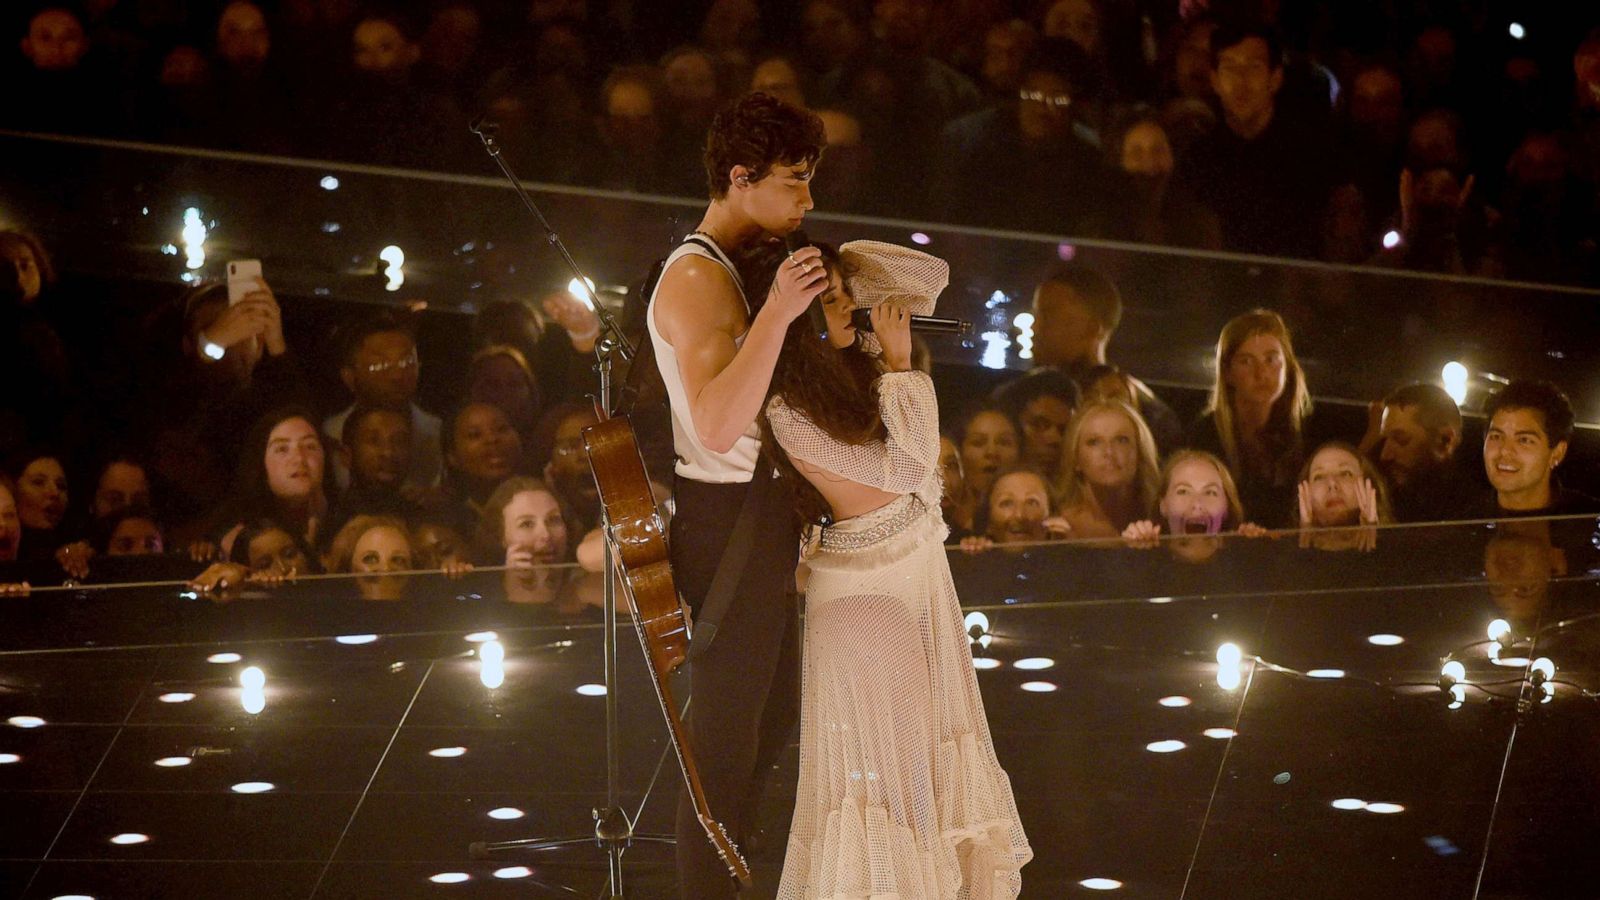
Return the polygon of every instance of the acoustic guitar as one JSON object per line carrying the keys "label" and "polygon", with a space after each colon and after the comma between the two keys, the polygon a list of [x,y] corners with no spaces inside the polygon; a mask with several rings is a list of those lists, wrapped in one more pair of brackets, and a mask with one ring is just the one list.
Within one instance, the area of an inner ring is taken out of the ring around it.
{"label": "acoustic guitar", "polygon": [[667,678],[686,661],[689,643],[689,624],[681,608],[670,565],[664,523],[658,511],[633,429],[626,416],[615,416],[583,429],[582,436],[604,509],[604,531],[622,575],[621,580],[632,602],[633,619],[673,746],[698,819],[731,874],[747,891],[752,883],[748,865],[722,824],[712,816],[704,794],[693,753],[684,737],[682,721]]}

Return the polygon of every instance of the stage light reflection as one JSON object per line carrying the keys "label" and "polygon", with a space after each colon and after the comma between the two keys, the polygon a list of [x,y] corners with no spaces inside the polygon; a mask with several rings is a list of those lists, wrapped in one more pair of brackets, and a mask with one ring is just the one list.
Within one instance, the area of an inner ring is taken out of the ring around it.
{"label": "stage light reflection", "polygon": [[189,766],[193,761],[192,757],[180,756],[173,756],[159,759],[154,762],[154,765],[165,768],[176,768]]}
{"label": "stage light reflection", "polygon": [[1179,751],[1186,748],[1186,743],[1179,740],[1164,740],[1150,743],[1146,745],[1145,749],[1150,752],[1159,753],[1171,753]]}
{"label": "stage light reflection", "polygon": [[199,269],[204,266],[206,257],[204,245],[207,235],[207,229],[203,221],[201,211],[193,206],[184,210],[182,236],[186,258],[186,267],[191,270]]}
{"label": "stage light reflection", "polygon": [[1365,805],[1366,811],[1377,814],[1387,815],[1400,813],[1404,811],[1405,807],[1401,804],[1388,802],[1370,802]]}
{"label": "stage light reflection", "polygon": [[1520,41],[1526,37],[1526,29],[1521,23],[1513,22],[1508,25],[1508,34],[1514,39]]}
{"label": "stage light reflection", "polygon": [[214,664],[229,664],[238,662],[242,660],[242,656],[234,652],[220,652],[207,657],[207,662]]}
{"label": "stage light reflection", "polygon": [[519,809],[507,807],[492,809],[487,814],[490,818],[505,821],[513,820],[522,818],[527,814]]}
{"label": "stage light reflection", "polygon": [[342,635],[335,638],[336,642],[343,645],[351,645],[351,646],[368,644],[376,642],[379,637],[375,634],[360,634],[358,635]]}
{"label": "stage light reflection", "polygon": [[1383,235],[1382,244],[1385,249],[1393,249],[1401,243],[1402,237],[1399,231],[1395,230],[1389,230]]}
{"label": "stage light reflection", "polygon": [[327,191],[334,191],[340,188],[340,180],[336,177],[332,175],[326,175],[321,178],[319,183],[322,188]]}
{"label": "stage light reflection", "polygon": [[1533,661],[1530,667],[1530,677],[1535,685],[1542,685],[1555,677],[1556,667],[1550,658],[1541,656]]}
{"label": "stage light reflection", "polygon": [[1097,877],[1081,880],[1078,885],[1090,890],[1106,891],[1120,889],[1124,883],[1114,879]]}
{"label": "stage light reflection", "polygon": [[0,765],[13,764],[21,761],[20,755],[12,753],[0,753]]}
{"label": "stage light reflection", "polygon": [[240,672],[240,685],[247,690],[259,690],[264,689],[266,678],[263,670],[257,666],[249,666]]}
{"label": "stage light reflection", "polygon": [[1364,809],[1368,805],[1365,801],[1354,798],[1342,798],[1331,801],[1331,806],[1336,809],[1347,811],[1352,811]]}
{"label": "stage light reflection", "polygon": [[437,748],[429,751],[429,755],[436,758],[456,758],[462,756],[467,752],[467,748],[459,746]]}
{"label": "stage light reflection", "polygon": [[912,242],[921,246],[926,246],[932,243],[930,236],[925,233],[919,231],[913,232],[910,236]]}
{"label": "stage light reflection", "polygon": [[1028,692],[1045,693],[1057,691],[1059,687],[1054,683],[1043,681],[1030,681],[1020,685],[1021,689]]}
{"label": "stage light reflection", "polygon": [[468,642],[477,643],[481,643],[498,640],[498,636],[496,632],[492,631],[481,631],[467,634],[464,639]]}
{"label": "stage light reflection", "polygon": [[492,875],[498,879],[516,879],[532,876],[532,870],[525,866],[513,866],[495,870]]}
{"label": "stage light reflection", "polygon": [[462,872],[445,872],[436,874],[430,877],[430,881],[437,884],[454,884],[463,883],[470,880],[470,874]]}
{"label": "stage light reflection", "polygon": [[1202,735],[1212,739],[1229,739],[1236,736],[1237,732],[1234,729],[1218,727],[1206,729]]}
{"label": "stage light reflection", "polygon": [[1218,667],[1216,678],[1218,686],[1224,690],[1231,691],[1239,687],[1242,680],[1241,669],[1242,651],[1235,643],[1227,642],[1218,647],[1216,655]]}
{"label": "stage light reflection", "polygon": [[195,694],[187,692],[172,692],[159,695],[158,700],[165,703],[182,703],[191,701],[195,698]]}
{"label": "stage light reflection", "polygon": [[1332,668],[1323,668],[1310,670],[1306,673],[1308,677],[1319,679],[1339,679],[1345,677],[1345,670]]}
{"label": "stage light reflection", "polygon": [[275,790],[275,785],[268,782],[243,782],[232,785],[231,790],[236,793],[243,794],[255,794],[269,792]]}
{"label": "stage light reflection", "polygon": [[145,843],[150,840],[150,836],[142,833],[122,833],[114,836],[109,839],[110,843],[121,846],[135,845]]}
{"label": "stage light reflection", "polygon": [[998,660],[987,657],[974,657],[973,662],[974,668],[981,670],[990,670],[1000,668],[1003,664]]}
{"label": "stage light reflection", "polygon": [[1441,680],[1448,685],[1454,685],[1466,682],[1466,672],[1464,664],[1457,660],[1449,660],[1441,667]]}
{"label": "stage light reflection", "polygon": [[1161,706],[1169,708],[1182,708],[1191,705],[1192,701],[1189,697],[1174,695],[1161,698],[1158,702]]}
{"label": "stage light reflection", "polygon": [[58,895],[54,897],[50,900],[96,900],[92,895]]}
{"label": "stage light reflection", "polygon": [[602,684],[589,683],[578,686],[574,691],[582,696],[593,697],[605,696],[607,692],[606,686]]}
{"label": "stage light reflection", "polygon": [[46,724],[45,720],[36,716],[21,715],[12,717],[7,720],[10,725],[20,728],[29,729],[41,727]]}
{"label": "stage light reflection", "polygon": [[1052,659],[1044,657],[1031,657],[1018,660],[1013,663],[1014,667],[1020,670],[1045,670],[1054,667],[1055,661]]}
{"label": "stage light reflection", "polygon": [[1367,637],[1368,642],[1377,646],[1396,646],[1404,643],[1404,637],[1394,634],[1374,634]]}
{"label": "stage light reflection", "polygon": [[492,689],[497,688],[503,685],[505,678],[504,664],[505,652],[504,646],[497,640],[484,641],[480,646],[478,654],[481,664],[479,676],[482,684],[486,687]]}

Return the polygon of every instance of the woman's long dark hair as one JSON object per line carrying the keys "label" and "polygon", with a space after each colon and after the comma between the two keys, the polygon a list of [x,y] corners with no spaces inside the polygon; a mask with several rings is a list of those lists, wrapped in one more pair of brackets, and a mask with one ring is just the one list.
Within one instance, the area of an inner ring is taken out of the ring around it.
{"label": "woman's long dark hair", "polygon": [[[877,378],[883,371],[878,359],[864,352],[859,337],[852,347],[840,351],[819,335],[812,316],[801,315],[789,325],[774,371],[767,399],[777,396],[831,437],[848,444],[864,444],[887,437],[878,404]],[[831,517],[831,507],[813,485],[797,470],[774,436],[764,406],[759,418],[763,450],[770,453],[781,475],[791,491],[798,511],[808,523],[822,522]],[[787,251],[781,242],[763,242],[744,252],[738,263],[747,293],[757,308],[764,302]],[[829,272],[845,277],[837,251],[829,245],[818,244]]]}

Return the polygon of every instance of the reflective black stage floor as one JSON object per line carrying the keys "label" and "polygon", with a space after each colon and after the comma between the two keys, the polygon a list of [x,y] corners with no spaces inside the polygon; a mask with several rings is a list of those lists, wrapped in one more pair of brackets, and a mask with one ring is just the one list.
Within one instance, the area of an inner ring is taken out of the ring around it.
{"label": "reflective black stage floor", "polygon": [[[1024,870],[1024,898],[1572,898],[1600,896],[1600,793],[1600,598],[1579,543],[1564,548],[1544,532],[1478,529],[1448,535],[1384,534],[1375,552],[1334,553],[1281,541],[1225,547],[1198,565],[1167,551],[1049,548],[955,560],[964,599],[990,619],[979,675],[1000,758],[1009,772],[1036,857]],[[470,842],[589,833],[591,808],[605,800],[604,702],[599,618],[591,585],[561,588],[547,604],[515,606],[498,601],[495,574],[458,582],[417,578],[398,604],[342,598],[349,584],[305,583],[224,604],[175,597],[173,591],[54,593],[5,602],[0,689],[0,896],[32,898],[599,897],[606,878],[598,850],[470,860]],[[677,779],[631,629],[621,634],[622,796],[643,833],[669,832]],[[763,809],[767,849],[753,858],[762,887],[775,887],[797,756],[792,747]],[[670,852],[641,845],[626,855],[627,897],[676,897]],[[502,684],[474,651],[490,629],[506,649]],[[240,687],[248,666],[265,676],[259,691]]]}

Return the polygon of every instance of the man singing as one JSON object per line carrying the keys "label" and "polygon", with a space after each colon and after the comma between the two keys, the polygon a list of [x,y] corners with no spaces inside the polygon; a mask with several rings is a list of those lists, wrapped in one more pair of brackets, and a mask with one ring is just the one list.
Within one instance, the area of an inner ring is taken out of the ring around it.
{"label": "man singing", "polygon": [[[670,547],[676,585],[694,614],[697,631],[715,627],[715,642],[696,649],[691,665],[693,708],[687,728],[709,806],[738,842],[751,827],[761,779],[786,743],[798,717],[799,655],[794,589],[800,526],[782,490],[771,490],[770,464],[758,465],[760,442],[757,420],[787,328],[829,284],[817,249],[803,247],[784,263],[764,303],[747,298],[732,257],[756,242],[793,232],[813,205],[808,186],[825,143],[822,123],[814,114],[756,92],[721,109],[710,126],[704,157],[711,201],[696,230],[669,256],[647,308],[646,323],[670,403],[677,462]],[[687,900],[734,898],[736,886],[705,836],[686,791],[677,808],[677,849],[681,896]],[[707,599],[720,566],[734,566],[722,579],[732,590],[720,615]],[[734,533],[748,495],[759,506],[743,518],[761,532],[742,542]],[[725,554],[731,542],[745,552]]]}

